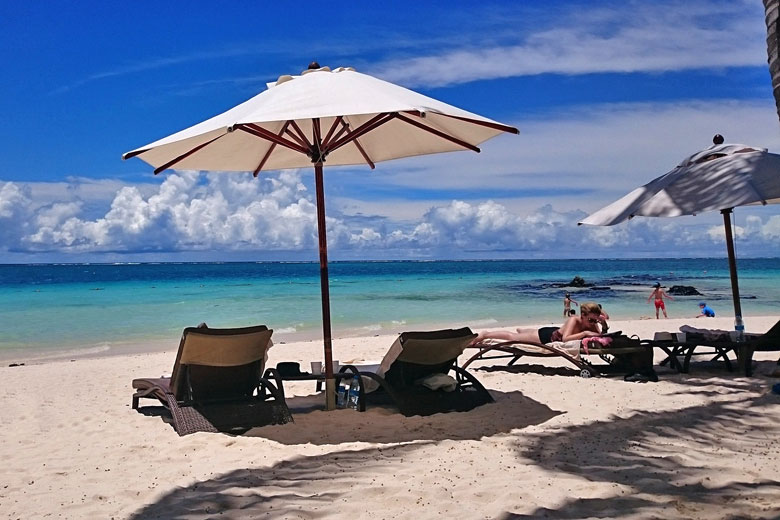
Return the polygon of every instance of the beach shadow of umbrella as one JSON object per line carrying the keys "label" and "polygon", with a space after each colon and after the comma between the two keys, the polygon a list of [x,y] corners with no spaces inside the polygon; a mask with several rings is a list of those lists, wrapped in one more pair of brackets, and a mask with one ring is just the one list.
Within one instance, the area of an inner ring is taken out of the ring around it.
{"label": "beach shadow of umbrella", "polygon": [[508,513],[501,518],[510,519],[547,517],[564,518],[602,517],[747,518],[777,517],[780,500],[780,481],[761,477],[760,468],[746,468],[736,481],[729,467],[738,459],[752,456],[755,461],[778,454],[776,439],[780,436],[780,425],[768,411],[778,403],[770,394],[744,400],[745,394],[738,391],[733,399],[671,411],[640,412],[630,417],[612,419],[518,438],[518,456],[551,471],[573,475],[590,481],[614,483],[614,494],[605,498],[601,490],[598,497],[571,498],[555,509],[540,507],[527,514]]}
{"label": "beach shadow of umbrella", "polygon": [[[482,452],[464,453],[458,449],[462,440],[479,441],[488,436],[540,424],[560,414],[518,392],[492,392],[496,403],[482,406],[468,412],[437,414],[427,417],[404,417],[397,413],[376,409],[363,413],[346,410],[334,412],[319,411],[296,415],[296,422],[279,427],[263,427],[250,432],[284,444],[302,443],[331,444],[346,442],[387,443],[391,445],[361,449],[345,449],[314,456],[302,456],[279,462],[270,467],[250,467],[238,469],[183,487],[176,488],[133,514],[132,519],[160,518],[177,519],[211,518],[218,515],[228,518],[286,518],[302,516],[309,518],[332,516],[343,509],[334,509],[334,502],[352,504],[354,508],[368,508],[376,503],[381,517],[400,511],[381,511],[385,507],[405,507],[403,503],[395,505],[381,498],[417,493],[419,500],[451,502],[459,478],[450,465],[466,456],[482,458]],[[437,483],[435,493],[423,485],[433,472]],[[431,465],[422,468],[408,460],[432,460]]]}
{"label": "beach shadow of umbrella", "polygon": [[[420,444],[408,444],[385,449],[377,448],[334,452],[320,456],[302,457],[284,461],[270,467],[242,468],[181,488],[177,488],[133,514],[130,519],[164,518],[169,519],[189,519],[212,518],[218,515],[227,518],[288,518],[305,514],[306,518],[324,517],[335,513],[333,503],[360,488],[365,491],[365,483],[371,481],[372,476],[386,471],[412,452],[421,448]],[[366,500],[365,496],[361,497],[353,496],[354,501]]]}
{"label": "beach shadow of umbrella", "polygon": [[454,440],[476,440],[498,434],[505,434],[515,430],[544,423],[561,413],[516,391],[506,392],[490,390],[495,402],[483,405],[466,412],[440,413],[428,416],[405,417],[392,407],[376,406],[368,407],[366,413],[345,409],[328,412],[322,410],[321,402],[318,409],[309,408],[301,414],[299,406],[310,402],[310,397],[295,397],[286,399],[293,413],[294,423],[252,429],[244,435],[261,437],[284,444],[293,445],[299,444],[332,445],[347,442],[391,443]]}

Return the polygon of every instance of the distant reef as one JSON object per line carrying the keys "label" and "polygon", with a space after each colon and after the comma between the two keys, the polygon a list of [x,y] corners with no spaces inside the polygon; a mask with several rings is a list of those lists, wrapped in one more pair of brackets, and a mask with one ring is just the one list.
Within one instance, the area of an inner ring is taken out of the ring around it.
{"label": "distant reef", "polygon": [[695,287],[691,286],[678,285],[674,285],[669,289],[668,293],[672,295],[685,296],[701,296],[702,294]]}

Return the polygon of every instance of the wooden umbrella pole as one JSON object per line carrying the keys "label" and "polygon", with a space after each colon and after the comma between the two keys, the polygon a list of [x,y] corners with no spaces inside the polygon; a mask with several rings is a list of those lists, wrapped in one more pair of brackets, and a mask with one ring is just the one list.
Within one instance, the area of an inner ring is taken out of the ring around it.
{"label": "wooden umbrella pole", "polygon": [[[728,254],[733,300],[735,315],[735,329],[738,333],[739,341],[743,341],[744,326],[742,315],[739,289],[738,284],[736,261],[731,223],[730,218],[733,208],[721,210],[724,220],[725,234]],[[751,370],[748,352],[749,347],[746,343],[742,342],[736,350],[738,361],[738,369],[740,373],[744,373],[750,376]]]}
{"label": "wooden umbrella pole", "polygon": [[732,291],[733,302],[735,314],[735,320],[742,321],[742,315],[737,273],[736,261],[731,223],[730,218],[733,208],[721,210],[724,219],[725,235],[727,248]]}
{"label": "wooden umbrella pole", "polygon": [[317,161],[314,166],[315,172],[319,248],[321,288],[324,351],[326,385],[326,410],[335,410],[335,383],[332,364],[332,345],[331,322],[329,300],[329,285],[326,228],[323,171],[322,161]]}

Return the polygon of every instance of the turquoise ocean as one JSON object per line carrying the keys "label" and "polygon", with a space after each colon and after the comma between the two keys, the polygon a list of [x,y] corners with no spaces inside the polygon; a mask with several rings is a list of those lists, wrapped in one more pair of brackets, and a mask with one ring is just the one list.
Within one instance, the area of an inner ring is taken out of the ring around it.
{"label": "turquoise ocean", "polygon": [[[265,324],[274,329],[276,342],[321,337],[319,263],[247,262],[241,263],[180,263],[0,265],[0,358],[14,358],[66,351],[74,353],[105,352],[124,346],[164,343],[175,349],[182,328],[204,322],[215,328]],[[466,326],[474,328],[530,324],[559,324],[562,319],[562,298],[567,289],[578,302],[595,301],[601,303],[613,319],[634,319],[654,315],[653,305],[645,302],[656,280],[666,287],[689,284],[704,295],[679,297],[668,305],[669,318],[697,315],[699,300],[706,300],[719,316],[733,316],[727,259],[702,259],[441,261],[334,262],[329,265],[333,337],[399,333],[405,330]],[[738,260],[743,312],[749,329],[750,315],[780,315],[780,258]],[[577,275],[593,286],[579,289],[564,287]]]}

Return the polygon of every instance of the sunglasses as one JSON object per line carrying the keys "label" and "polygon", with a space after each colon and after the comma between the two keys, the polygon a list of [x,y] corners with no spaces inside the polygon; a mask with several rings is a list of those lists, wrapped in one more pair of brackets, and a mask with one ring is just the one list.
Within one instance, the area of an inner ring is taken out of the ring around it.
{"label": "sunglasses", "polygon": [[590,318],[587,320],[591,323],[598,323],[598,319]]}

